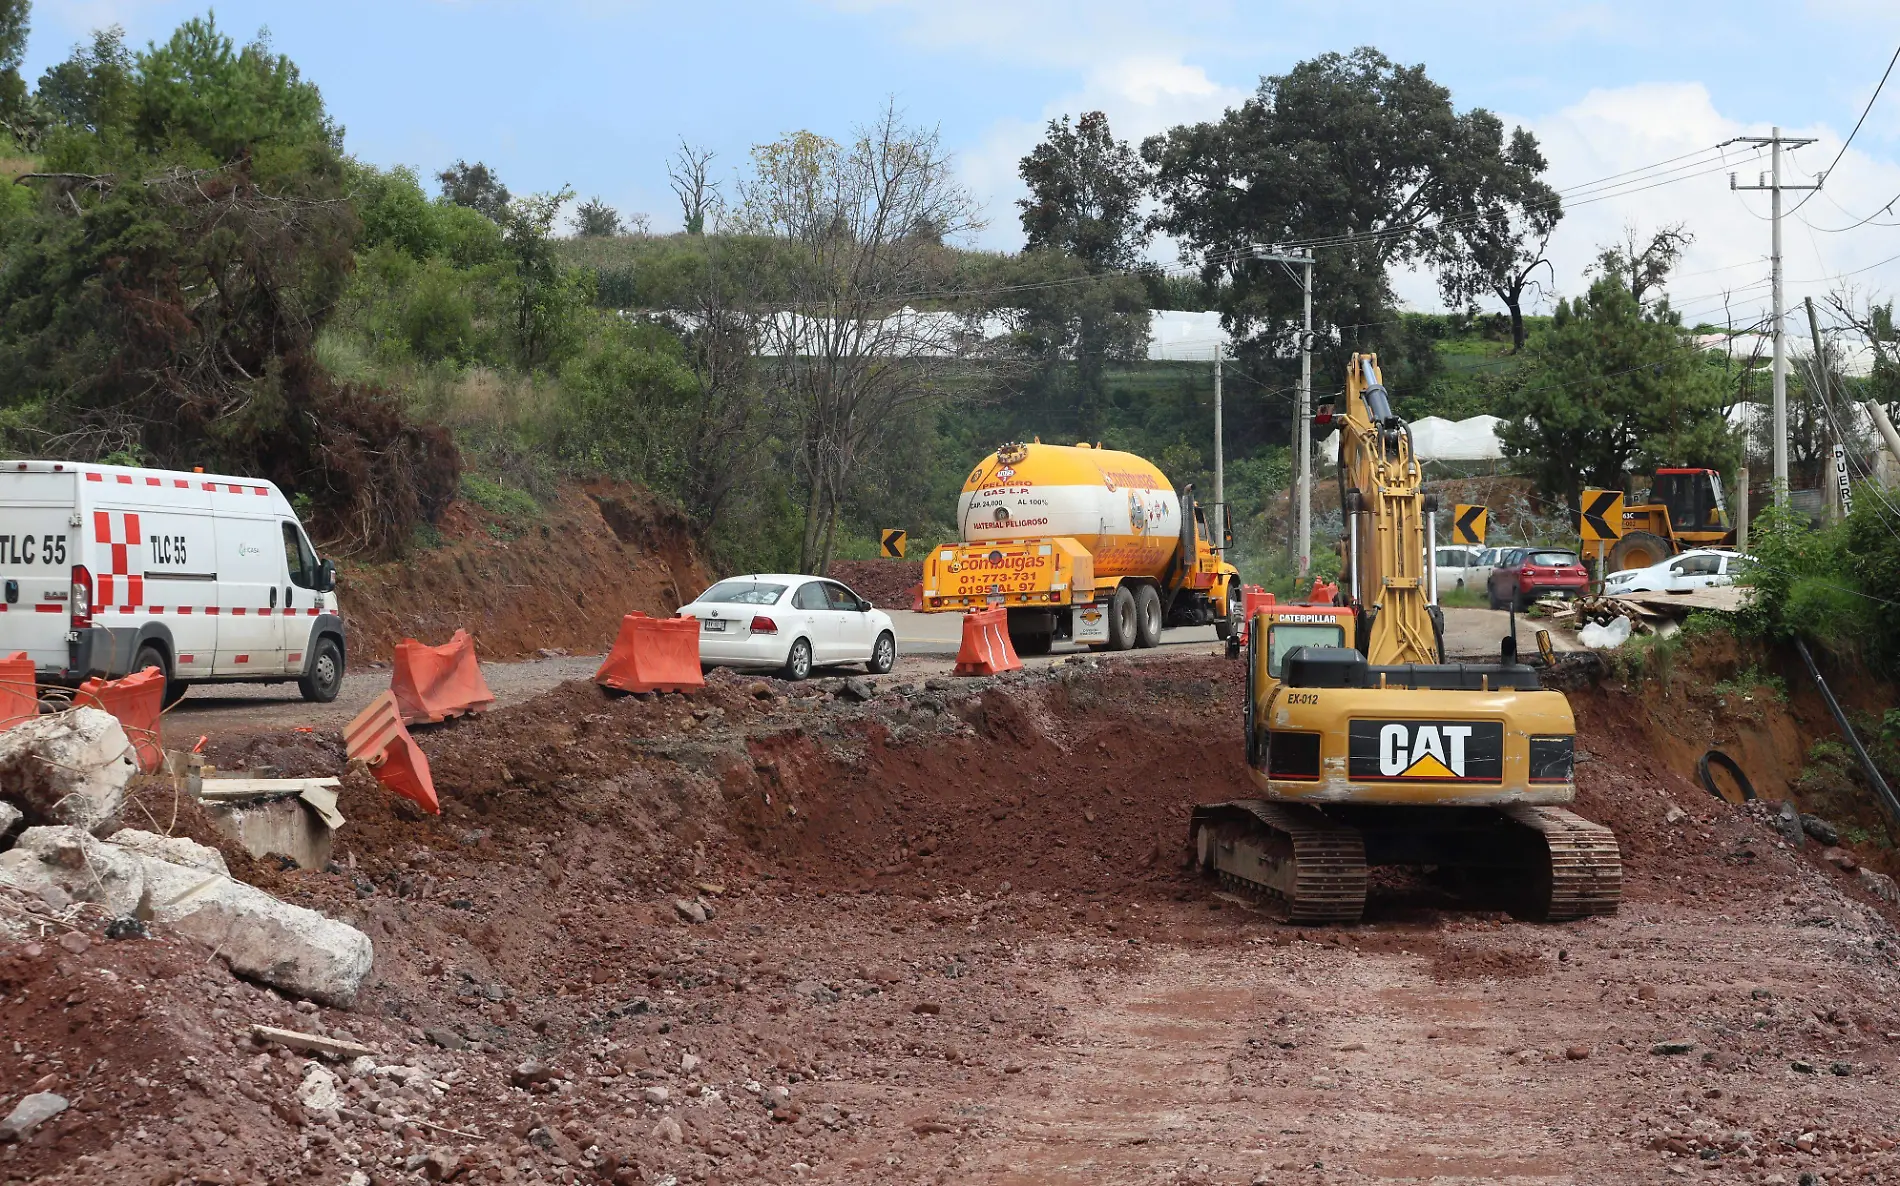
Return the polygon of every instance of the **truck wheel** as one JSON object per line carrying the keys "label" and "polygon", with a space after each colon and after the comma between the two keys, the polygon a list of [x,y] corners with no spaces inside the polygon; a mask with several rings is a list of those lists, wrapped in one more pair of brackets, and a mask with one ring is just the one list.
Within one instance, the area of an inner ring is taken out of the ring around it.
{"label": "truck wheel", "polygon": [[1053,634],[1041,632],[1020,634],[1012,632],[1010,636],[1011,645],[1019,657],[1031,657],[1047,655],[1053,647]]}
{"label": "truck wheel", "polygon": [[136,674],[148,668],[157,668],[166,678],[161,707],[168,709],[184,697],[188,685],[171,677],[170,667],[163,653],[158,647],[148,643],[140,648],[135,657],[130,674]]}
{"label": "truck wheel", "polygon": [[1629,531],[1613,545],[1608,556],[1607,569],[1611,572],[1645,568],[1660,563],[1676,551],[1668,539],[1648,531]]}
{"label": "truck wheel", "polygon": [[1221,602],[1215,619],[1213,623],[1217,640],[1226,641],[1236,633],[1231,595]]}
{"label": "truck wheel", "polygon": [[1109,638],[1107,649],[1114,651],[1125,651],[1138,644],[1138,628],[1136,598],[1125,585],[1117,588],[1111,599],[1109,607]]}
{"label": "truck wheel", "polygon": [[1152,648],[1158,645],[1163,624],[1163,613],[1159,593],[1153,586],[1143,585],[1136,594],[1137,620],[1136,646],[1143,648]]}
{"label": "truck wheel", "polygon": [[309,661],[309,675],[299,679],[298,684],[301,695],[307,701],[318,703],[329,703],[337,699],[343,680],[343,656],[335,640],[326,636],[317,641]]}

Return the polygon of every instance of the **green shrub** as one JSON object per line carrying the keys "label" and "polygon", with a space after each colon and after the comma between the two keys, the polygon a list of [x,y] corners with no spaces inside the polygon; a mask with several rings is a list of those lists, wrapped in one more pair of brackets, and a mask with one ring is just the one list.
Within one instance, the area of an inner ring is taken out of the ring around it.
{"label": "green shrub", "polygon": [[409,347],[418,358],[431,362],[465,358],[468,354],[475,338],[474,307],[458,277],[440,268],[431,268],[417,283],[402,316],[402,331]]}
{"label": "green shrub", "polygon": [[460,494],[463,499],[498,517],[513,519],[532,517],[539,513],[539,506],[533,497],[524,490],[504,485],[493,479],[471,473],[464,473],[460,485]]}

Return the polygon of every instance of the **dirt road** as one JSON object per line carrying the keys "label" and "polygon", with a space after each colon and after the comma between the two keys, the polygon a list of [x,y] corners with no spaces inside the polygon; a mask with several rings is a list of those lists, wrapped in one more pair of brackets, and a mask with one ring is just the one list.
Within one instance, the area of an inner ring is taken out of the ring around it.
{"label": "dirt road", "polygon": [[[703,696],[608,699],[585,680],[422,734],[444,811],[427,817],[349,772],[334,866],[304,873],[226,851],[240,877],[364,929],[377,949],[372,976],[352,1010],[300,1006],[239,980],[189,941],[0,944],[0,1029],[22,1045],[0,1068],[0,1107],[43,1082],[80,1103],[25,1144],[0,1147],[0,1181],[272,1180],[291,1170],[318,1181],[861,1183],[1749,1182],[1900,1181],[1900,980],[1891,910],[1860,876],[1788,847],[1764,817],[1706,796],[1649,758],[1611,712],[1583,711],[1614,690],[1579,689],[1580,751],[1578,811],[1617,830],[1625,857],[1625,902],[1615,919],[1537,926],[1463,905],[1420,876],[1380,876],[1365,925],[1309,931],[1280,924],[1194,876],[1185,863],[1188,807],[1242,789],[1238,664],[1183,653],[1058,664],[989,681],[890,676],[861,704],[834,680],[791,686],[716,675]],[[240,1032],[251,1021],[354,1039],[375,1049],[367,1064],[334,1064],[343,1102],[330,1110],[296,1104],[305,1061],[259,1048]],[[341,771],[334,737],[216,730],[207,752],[225,770],[265,762],[290,775]],[[215,840],[187,810],[181,827]]]}

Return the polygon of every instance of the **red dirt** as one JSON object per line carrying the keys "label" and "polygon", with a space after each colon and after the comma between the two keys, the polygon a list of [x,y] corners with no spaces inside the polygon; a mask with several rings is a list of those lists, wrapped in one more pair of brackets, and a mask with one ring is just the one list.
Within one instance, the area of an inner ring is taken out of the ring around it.
{"label": "red dirt", "polygon": [[530,527],[488,515],[463,501],[453,505],[441,526],[446,543],[391,564],[340,566],[339,580],[353,667],[389,658],[396,643],[409,636],[431,643],[445,642],[457,627],[469,629],[484,659],[524,658],[547,648],[589,653],[610,647],[623,615],[636,610],[658,616],[669,615],[710,583],[708,570],[694,548],[689,522],[644,492],[623,484],[595,482],[579,488],[564,487]]}
{"label": "red dirt", "polygon": [[862,561],[834,560],[828,571],[831,576],[883,609],[911,610],[916,589],[922,578],[923,564],[921,560],[894,560],[879,559]]}
{"label": "red dirt", "polygon": [[[880,682],[876,699],[857,705],[836,679],[799,686],[716,673],[703,697],[612,698],[579,681],[526,704],[422,732],[445,812],[428,818],[350,773],[334,872],[243,870],[282,895],[365,927],[378,963],[355,1009],[302,1013],[171,940],[102,942],[81,953],[0,938],[0,1023],[27,1051],[0,1063],[0,1108],[50,1074],[79,1103],[23,1145],[0,1150],[0,1181],[134,1181],[415,1180],[428,1152],[458,1181],[1218,1182],[1382,1179],[1665,1181],[1686,1170],[1712,1181],[1895,1174],[1895,935],[1887,912],[1849,877],[1789,852],[1759,818],[1709,797],[1652,758],[1613,686],[1573,691],[1582,724],[1579,811],[1618,829],[1629,884],[1619,917],[1544,928],[1462,908],[1393,880],[1367,925],[1320,931],[1290,928],[1217,895],[1185,868],[1187,807],[1239,788],[1238,669],[1216,658],[1071,664],[987,681]],[[419,1088],[345,1076],[346,1110],[331,1124],[294,1105],[301,1060],[261,1056],[234,1028],[255,1020],[349,1033],[379,1049],[375,1062],[426,1068]],[[339,771],[334,739],[278,732],[212,741],[219,767],[270,764],[287,774]],[[529,1058],[549,1064],[547,1082],[511,1087],[510,1072]],[[715,911],[705,924],[682,922],[673,902],[697,897]],[[1652,1055],[1655,1042],[1694,1041],[1691,1055]]]}

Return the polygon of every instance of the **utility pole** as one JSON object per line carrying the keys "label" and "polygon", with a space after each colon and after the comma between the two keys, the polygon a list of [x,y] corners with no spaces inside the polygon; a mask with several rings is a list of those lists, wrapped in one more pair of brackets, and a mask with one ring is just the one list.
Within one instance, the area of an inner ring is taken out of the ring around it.
{"label": "utility pole", "polygon": [[1295,446],[1296,454],[1296,489],[1295,504],[1298,568],[1298,579],[1303,582],[1311,571],[1311,513],[1312,493],[1311,470],[1312,446],[1311,437],[1312,415],[1311,391],[1313,282],[1313,254],[1311,249],[1280,253],[1269,248],[1255,247],[1254,257],[1263,260],[1303,266],[1303,324],[1301,340],[1301,371],[1296,418]]}
{"label": "utility pole", "polygon": [[1730,175],[1731,190],[1741,191],[1768,190],[1771,194],[1771,269],[1773,341],[1772,397],[1773,403],[1773,479],[1775,505],[1786,508],[1789,498],[1788,450],[1786,394],[1787,361],[1785,350],[1782,236],[1782,191],[1787,190],[1818,190],[1825,181],[1825,174],[1812,185],[1783,185],[1781,178],[1782,147],[1798,148],[1816,142],[1811,138],[1783,138],[1777,125],[1768,137],[1738,137],[1729,142],[1771,146],[1771,180],[1748,186],[1737,185],[1734,173]]}
{"label": "utility pole", "polygon": [[1214,533],[1213,547],[1216,553],[1224,559],[1226,535],[1225,528],[1223,414],[1222,371],[1224,348],[1217,340],[1214,355],[1214,486],[1214,517],[1209,529]]}

